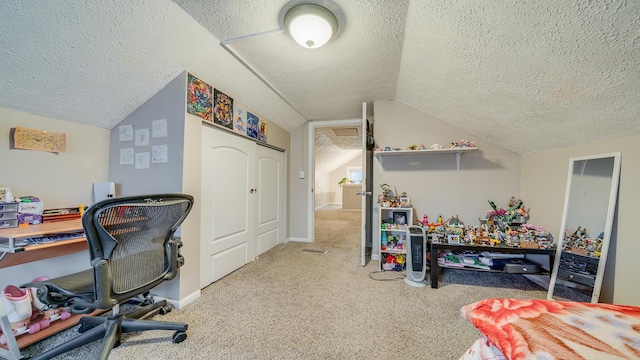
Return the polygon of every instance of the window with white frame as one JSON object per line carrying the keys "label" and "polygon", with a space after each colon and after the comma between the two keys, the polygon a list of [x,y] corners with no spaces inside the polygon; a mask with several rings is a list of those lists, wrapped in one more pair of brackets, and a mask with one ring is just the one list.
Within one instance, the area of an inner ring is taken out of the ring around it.
{"label": "window with white frame", "polygon": [[347,167],[347,177],[352,184],[361,184],[362,180],[362,168],[360,167]]}

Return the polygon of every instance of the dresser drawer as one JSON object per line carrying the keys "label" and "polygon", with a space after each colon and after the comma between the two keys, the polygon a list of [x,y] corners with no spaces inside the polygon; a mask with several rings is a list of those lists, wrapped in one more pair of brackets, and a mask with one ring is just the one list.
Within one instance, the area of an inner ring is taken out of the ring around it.
{"label": "dresser drawer", "polygon": [[586,285],[592,287],[595,285],[595,276],[582,274],[575,272],[569,271],[565,269],[559,269],[558,274],[558,278],[565,279],[579,284]]}
{"label": "dresser drawer", "polygon": [[0,212],[0,221],[18,219],[18,212],[16,211],[9,211],[5,212]]}
{"label": "dresser drawer", "polygon": [[18,204],[17,202],[13,202],[11,203],[0,203],[0,212],[5,212],[18,211]]}
{"label": "dresser drawer", "polygon": [[17,227],[18,225],[18,221],[17,219],[9,220],[4,220],[0,219],[0,229]]}

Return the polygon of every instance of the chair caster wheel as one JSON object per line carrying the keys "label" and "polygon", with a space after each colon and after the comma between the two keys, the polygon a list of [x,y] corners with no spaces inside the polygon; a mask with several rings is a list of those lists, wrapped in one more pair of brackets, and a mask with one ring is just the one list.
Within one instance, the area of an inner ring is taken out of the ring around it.
{"label": "chair caster wheel", "polygon": [[187,337],[187,336],[186,332],[182,331],[176,331],[173,336],[173,343],[179,343],[184,341]]}
{"label": "chair caster wheel", "polygon": [[164,305],[159,309],[159,313],[162,315],[164,315],[172,311],[172,307],[169,305]]}
{"label": "chair caster wheel", "polygon": [[78,331],[79,333],[83,333],[91,329],[92,327],[88,325],[83,323],[79,328]]}

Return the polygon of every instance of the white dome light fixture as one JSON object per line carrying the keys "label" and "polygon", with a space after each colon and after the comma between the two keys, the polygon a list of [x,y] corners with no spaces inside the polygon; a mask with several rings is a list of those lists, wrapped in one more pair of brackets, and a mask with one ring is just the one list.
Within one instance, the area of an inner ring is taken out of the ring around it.
{"label": "white dome light fixture", "polygon": [[303,47],[312,49],[321,47],[332,38],[337,31],[338,27],[337,20],[333,13],[324,7],[314,4],[301,4],[293,7],[287,12],[284,18],[284,24],[286,29],[295,41]]}

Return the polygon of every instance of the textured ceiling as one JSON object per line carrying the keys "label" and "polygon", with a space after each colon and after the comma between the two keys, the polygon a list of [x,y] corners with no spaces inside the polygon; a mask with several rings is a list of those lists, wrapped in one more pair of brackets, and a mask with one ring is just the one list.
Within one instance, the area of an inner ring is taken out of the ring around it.
{"label": "textured ceiling", "polygon": [[[395,99],[520,154],[640,133],[640,0],[565,1],[547,0],[461,0],[315,0],[334,12],[340,23],[339,35],[322,48],[311,50],[300,48],[283,32],[239,40],[235,39],[280,28],[284,11],[303,0],[162,0],[152,1],[102,0],[0,1],[0,106],[111,129],[181,72],[187,69],[215,86],[222,83],[231,97],[242,94],[241,102],[290,132],[311,120],[360,118],[361,102]],[[282,95],[276,93],[219,44],[226,39],[230,49],[238,55]]]}
{"label": "textured ceiling", "polygon": [[315,127],[314,152],[314,158],[316,171],[325,172],[330,172],[339,167],[352,160],[356,157],[362,154],[362,135],[341,136],[337,135],[335,130],[344,129],[354,129],[361,134],[361,126],[356,126],[338,127],[334,126],[332,127]]}

